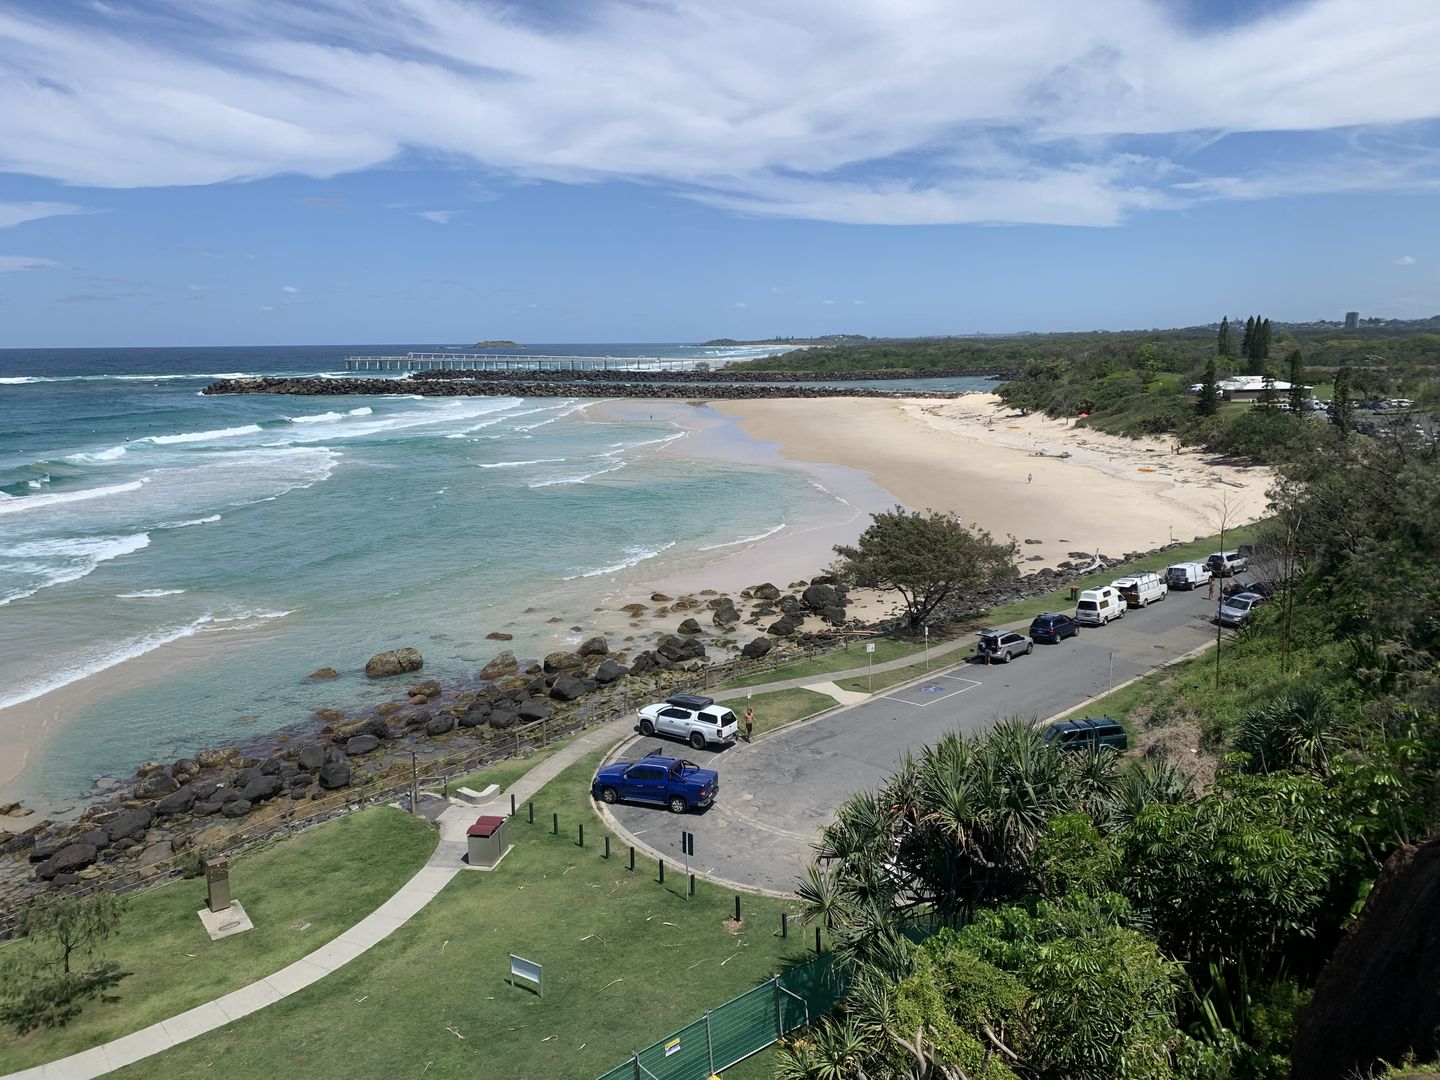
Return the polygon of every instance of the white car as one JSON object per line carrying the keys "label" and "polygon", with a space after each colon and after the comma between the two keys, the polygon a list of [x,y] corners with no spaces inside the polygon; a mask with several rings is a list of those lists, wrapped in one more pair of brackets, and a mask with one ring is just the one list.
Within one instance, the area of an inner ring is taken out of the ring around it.
{"label": "white car", "polygon": [[709,744],[730,745],[736,741],[738,734],[738,722],[734,713],[725,706],[716,704],[712,698],[687,694],[680,694],[671,697],[664,702],[648,705],[638,710],[639,732],[645,736],[660,734],[682,738],[698,751]]}

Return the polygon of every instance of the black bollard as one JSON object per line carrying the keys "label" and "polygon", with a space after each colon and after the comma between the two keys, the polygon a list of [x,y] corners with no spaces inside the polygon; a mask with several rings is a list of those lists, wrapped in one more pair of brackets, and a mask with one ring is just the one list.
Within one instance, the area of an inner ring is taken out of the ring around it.
{"label": "black bollard", "polygon": [[552,834],[558,835],[558,812],[552,814]]}
{"label": "black bollard", "polygon": [[511,816],[514,816],[516,812],[516,795],[512,792],[510,797],[511,809]]}
{"label": "black bollard", "polygon": [[782,939],[788,939],[788,917],[787,913],[782,911],[780,916],[781,924],[780,935]]}
{"label": "black bollard", "polygon": [[534,805],[532,799],[528,804],[528,818],[529,824],[534,824]]}
{"label": "black bollard", "polygon": [[741,901],[740,896],[736,893],[734,906],[735,912],[734,919],[737,923],[741,921]]}
{"label": "black bollard", "polygon": [[635,866],[635,849],[633,845],[630,845],[629,850],[629,870],[634,872]]}
{"label": "black bollard", "polygon": [[665,865],[663,859],[657,860],[658,866],[658,883],[664,885]]}
{"label": "black bollard", "polygon": [[580,823],[578,827],[578,846],[582,848],[585,846],[584,841],[584,828],[583,823]]}
{"label": "black bollard", "polygon": [[604,858],[608,860],[610,857],[610,837],[607,835],[604,839]]}
{"label": "black bollard", "polygon": [[688,893],[689,897],[693,897],[695,894],[695,876],[692,872],[689,876],[688,885]]}

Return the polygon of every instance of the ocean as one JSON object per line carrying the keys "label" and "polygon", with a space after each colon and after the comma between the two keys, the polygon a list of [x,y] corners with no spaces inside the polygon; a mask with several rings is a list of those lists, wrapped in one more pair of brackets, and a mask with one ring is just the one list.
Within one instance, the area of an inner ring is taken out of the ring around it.
{"label": "ocean", "polygon": [[[485,635],[503,629],[518,655],[537,655],[592,632],[595,609],[642,583],[802,525],[848,520],[856,509],[805,472],[744,453],[691,455],[672,401],[658,414],[615,416],[591,402],[570,399],[470,398],[454,401],[412,398],[398,378],[395,396],[352,398],[204,397],[205,382],[226,375],[342,373],[346,354],[439,350],[441,345],[262,348],[15,350],[0,352],[0,743],[12,765],[0,771],[0,794],[54,807],[149,759],[174,759],[202,746],[256,736],[302,721],[315,708],[373,702],[396,691],[357,674],[371,653],[406,644],[422,649],[427,677],[470,675],[502,646]],[[762,354],[769,350],[682,345],[533,345],[532,352],[720,361]],[[323,665],[345,673],[336,683],[306,683],[303,677]]]}

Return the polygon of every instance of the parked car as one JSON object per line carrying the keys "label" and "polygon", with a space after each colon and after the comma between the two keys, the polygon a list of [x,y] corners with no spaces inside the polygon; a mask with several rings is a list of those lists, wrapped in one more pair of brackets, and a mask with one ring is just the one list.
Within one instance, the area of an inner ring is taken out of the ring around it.
{"label": "parked car", "polygon": [[738,733],[738,722],[733,712],[723,705],[717,705],[712,698],[698,695],[680,694],[668,698],[665,702],[648,705],[638,711],[638,726],[641,734],[647,736],[662,734],[684,739],[695,749],[702,749],[708,744],[730,745],[736,741]]}
{"label": "parked car", "polygon": [[1113,586],[1103,586],[1098,588],[1080,592],[1077,601],[1075,620],[1082,625],[1104,626],[1114,619],[1123,618],[1127,606],[1124,600]]}
{"label": "parked car", "polygon": [[1103,716],[1056,722],[1044,729],[1043,736],[1046,742],[1063,750],[1083,750],[1101,746],[1109,746],[1121,751],[1128,749],[1128,740],[1124,728],[1114,719]]}
{"label": "parked car", "polygon": [[703,768],[687,760],[651,755],[637,762],[621,761],[601,766],[592,782],[591,795],[608,804],[624,801],[667,806],[670,811],[678,814],[710,806],[718,794],[719,778],[717,771]]}
{"label": "parked car", "polygon": [[977,647],[977,658],[992,663],[996,662],[1007,663],[1017,655],[1027,655],[1033,652],[1033,641],[1029,636],[1013,631],[988,630],[981,633]]}
{"label": "parked car", "polygon": [[1264,602],[1266,598],[1254,593],[1242,593],[1225,601],[1220,606],[1217,617],[1220,623],[1227,626],[1236,627],[1242,626],[1250,617],[1255,607]]}
{"label": "parked car", "polygon": [[1165,570],[1164,577],[1169,588],[1191,590],[1209,583],[1213,576],[1209,568],[1205,563],[1195,562],[1185,562],[1172,565]]}
{"label": "parked car", "polygon": [[1228,598],[1245,593],[1253,593],[1267,599],[1273,598],[1274,588],[1267,582],[1237,578],[1227,581],[1222,590],[1222,597]]}
{"label": "parked car", "polygon": [[1130,608],[1143,608],[1151,603],[1164,600],[1168,594],[1168,585],[1155,573],[1141,573],[1119,579],[1111,584],[1120,594]]}
{"label": "parked car", "polygon": [[1071,616],[1063,613],[1043,613],[1032,620],[1028,633],[1033,641],[1058,644],[1066,638],[1078,635],[1080,625]]}
{"label": "parked car", "polygon": [[1212,553],[1205,561],[1213,576],[1219,577],[1231,576],[1248,568],[1248,558],[1236,550]]}

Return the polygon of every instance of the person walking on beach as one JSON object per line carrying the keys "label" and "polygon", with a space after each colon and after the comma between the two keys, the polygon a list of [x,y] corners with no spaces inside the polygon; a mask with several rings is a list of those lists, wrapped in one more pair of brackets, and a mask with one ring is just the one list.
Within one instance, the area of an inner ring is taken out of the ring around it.
{"label": "person walking on beach", "polygon": [[1033,474],[1027,472],[1027,484],[1031,483],[1033,479]]}
{"label": "person walking on beach", "polygon": [[747,706],[743,722],[744,738],[747,743],[752,742],[753,729],[755,721],[755,718],[752,707]]}

